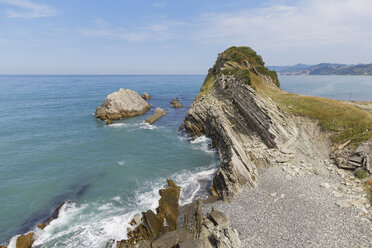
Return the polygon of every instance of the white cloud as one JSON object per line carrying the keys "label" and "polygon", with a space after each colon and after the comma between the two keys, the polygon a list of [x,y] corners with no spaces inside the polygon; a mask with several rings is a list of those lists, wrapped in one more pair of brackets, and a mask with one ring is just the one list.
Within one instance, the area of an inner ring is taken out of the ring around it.
{"label": "white cloud", "polygon": [[179,32],[175,29],[181,26],[185,26],[186,24],[182,22],[167,21],[165,20],[158,23],[155,23],[139,27],[135,27],[130,29],[121,27],[113,27],[107,22],[101,19],[99,19],[94,21],[96,27],[92,28],[86,28],[80,30],[81,34],[88,37],[95,37],[115,39],[125,40],[131,42],[159,41],[171,40],[179,37]]}
{"label": "white cloud", "polygon": [[372,22],[372,0],[304,0],[295,5],[276,5],[265,8],[245,10],[233,13],[211,13],[203,15],[200,21],[200,28],[194,32],[195,39],[205,42],[216,42],[236,44],[256,44],[262,48],[275,47],[309,47],[340,44],[353,44],[365,42],[372,40],[372,33],[368,31]]}
{"label": "white cloud", "polygon": [[8,17],[11,18],[23,18],[30,19],[44,17],[53,16],[57,14],[57,11],[52,7],[48,5],[40,4],[35,3],[29,0],[0,0],[0,4],[1,3],[13,6],[21,9],[23,10],[19,10],[7,9],[6,12]]}
{"label": "white cloud", "polygon": [[154,7],[159,8],[164,6],[168,4],[167,3],[166,1],[161,1],[163,2],[155,2],[153,5]]}

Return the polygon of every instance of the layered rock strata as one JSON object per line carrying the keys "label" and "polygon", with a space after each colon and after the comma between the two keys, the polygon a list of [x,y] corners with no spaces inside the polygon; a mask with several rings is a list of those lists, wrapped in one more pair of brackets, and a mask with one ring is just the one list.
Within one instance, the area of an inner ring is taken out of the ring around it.
{"label": "layered rock strata", "polygon": [[147,123],[151,125],[156,121],[167,113],[167,111],[159,107],[155,109],[153,114],[148,117],[145,121]]}
{"label": "layered rock strata", "polygon": [[151,105],[147,102],[136,92],[132,90],[128,89],[123,89],[123,88],[107,96],[105,101],[96,109],[95,114],[96,117],[102,120],[108,120],[120,119],[124,117],[131,117],[143,114],[150,110]]}
{"label": "layered rock strata", "polygon": [[[262,98],[250,85],[250,77],[256,77],[269,87],[277,87],[275,81],[269,76],[261,73],[249,59],[243,59],[238,63],[230,61],[231,60],[223,53],[218,56],[215,66],[210,69],[201,91],[191,106],[185,118],[183,126],[186,132],[193,136],[205,135],[213,139],[213,145],[217,148],[220,161],[220,167],[213,181],[212,194],[216,194],[224,200],[231,200],[242,190],[242,186],[256,187],[257,175],[256,165],[269,165],[274,163],[264,151],[274,150],[284,154],[293,152],[289,148],[298,135],[295,123],[269,98]],[[234,73],[224,73],[230,71]]]}

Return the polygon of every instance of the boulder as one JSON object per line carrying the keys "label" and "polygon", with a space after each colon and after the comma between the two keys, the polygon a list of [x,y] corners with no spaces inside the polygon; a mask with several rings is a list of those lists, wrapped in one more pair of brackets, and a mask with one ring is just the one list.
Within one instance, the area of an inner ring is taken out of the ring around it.
{"label": "boulder", "polygon": [[24,235],[21,235],[17,238],[16,243],[16,248],[31,248],[34,241],[34,233],[32,232],[29,233]]}
{"label": "boulder", "polygon": [[146,100],[150,100],[152,97],[150,95],[149,96],[147,92],[143,92],[141,96],[142,98]]}
{"label": "boulder", "polygon": [[227,217],[221,212],[217,210],[213,209],[212,210],[210,214],[209,213],[209,218],[214,224],[220,228],[225,228],[229,225],[229,221]]}
{"label": "boulder", "polygon": [[164,215],[164,217],[168,226],[166,231],[171,231],[177,229],[177,222],[179,210],[179,203],[180,191],[181,189],[171,180],[167,180],[168,186],[168,188],[159,190],[159,193],[161,197],[159,201],[158,213],[161,215]]}
{"label": "boulder", "polygon": [[123,88],[107,96],[105,101],[96,109],[95,116],[102,120],[110,119],[111,120],[120,119],[124,117],[131,117],[143,114],[147,112],[151,107],[149,103],[145,101],[142,97],[138,95],[138,93],[132,90],[128,89],[123,89]]}
{"label": "boulder", "polygon": [[157,120],[161,117],[167,113],[167,111],[163,109],[158,107],[158,108],[155,109],[153,114],[148,117],[145,121],[147,123],[151,125]]}
{"label": "boulder", "polygon": [[109,119],[108,118],[106,122],[108,126],[109,125],[112,124],[112,121]]}
{"label": "boulder", "polygon": [[171,107],[176,108],[182,108],[183,106],[178,100],[177,98],[173,98],[172,102],[170,103],[171,105]]}

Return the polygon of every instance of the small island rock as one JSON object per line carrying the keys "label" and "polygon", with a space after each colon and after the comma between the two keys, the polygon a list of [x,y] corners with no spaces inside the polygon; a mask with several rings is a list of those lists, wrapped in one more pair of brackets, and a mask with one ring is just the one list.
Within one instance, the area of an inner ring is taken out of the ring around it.
{"label": "small island rock", "polygon": [[141,96],[142,98],[146,100],[150,100],[152,98],[147,92],[143,92]]}
{"label": "small island rock", "polygon": [[158,108],[155,109],[153,114],[148,117],[145,121],[147,123],[151,125],[157,120],[161,117],[167,113],[167,111],[163,109],[158,107]]}
{"label": "small island rock", "polygon": [[105,102],[103,102],[101,106],[96,109],[95,116],[103,120],[109,119],[111,120],[120,119],[124,117],[131,117],[143,114],[147,112],[151,108],[150,104],[145,101],[138,93],[132,90],[128,89],[123,89],[123,88],[107,96]]}
{"label": "small island rock", "polygon": [[170,103],[171,105],[171,107],[176,108],[182,108],[183,106],[178,100],[177,98],[173,98],[172,102]]}

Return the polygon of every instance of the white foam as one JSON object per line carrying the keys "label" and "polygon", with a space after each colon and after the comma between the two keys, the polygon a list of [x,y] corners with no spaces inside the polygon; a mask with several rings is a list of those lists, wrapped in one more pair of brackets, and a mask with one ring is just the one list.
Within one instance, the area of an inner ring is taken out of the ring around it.
{"label": "white foam", "polygon": [[123,159],[122,161],[118,161],[118,164],[122,166],[126,163],[125,162]]}
{"label": "white foam", "polygon": [[193,149],[201,150],[207,153],[214,154],[216,153],[216,149],[212,147],[212,140],[209,138],[203,135],[203,136],[198,137],[190,142]]}
{"label": "white foam", "polygon": [[150,130],[155,129],[158,127],[154,125],[151,125],[143,121],[144,122],[142,122],[137,126],[141,129],[148,129]]}
{"label": "white foam", "polygon": [[[146,183],[140,187],[132,198],[123,200],[120,196],[116,196],[104,202],[95,202],[78,206],[72,203],[66,204],[62,207],[58,218],[54,220],[43,230],[39,229],[35,230],[36,240],[34,246],[51,247],[105,247],[106,243],[112,240],[121,240],[127,238],[127,228],[133,228],[128,224],[135,214],[151,209],[154,211],[158,207],[159,193],[159,189],[166,187],[166,178],[158,178],[156,180]],[[200,197],[204,198],[208,195],[207,191],[213,177],[217,169],[217,164],[215,162],[209,166],[186,170],[176,173],[167,178],[171,178],[177,185],[181,186],[180,204],[185,205]]]}
{"label": "white foam", "polygon": [[113,123],[109,125],[105,125],[105,127],[116,128],[118,128],[128,126],[126,123]]}
{"label": "white foam", "polygon": [[16,242],[17,238],[21,235],[16,235],[11,238],[7,247],[10,248],[16,248]]}

